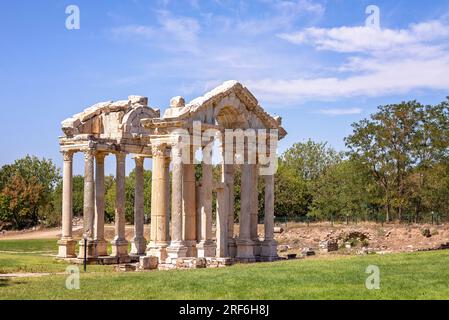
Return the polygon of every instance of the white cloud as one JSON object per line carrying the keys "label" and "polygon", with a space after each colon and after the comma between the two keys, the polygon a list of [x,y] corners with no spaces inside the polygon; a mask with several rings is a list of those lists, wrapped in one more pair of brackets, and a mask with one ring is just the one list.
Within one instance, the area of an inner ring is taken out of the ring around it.
{"label": "white cloud", "polygon": [[149,45],[160,45],[171,51],[185,51],[196,54],[199,52],[198,37],[201,27],[199,22],[193,18],[181,16],[175,16],[168,11],[163,10],[157,12],[159,25],[155,26],[141,25],[128,25],[112,28],[112,34],[117,36],[130,37],[138,37],[143,39],[148,42]]}
{"label": "white cloud", "polygon": [[262,17],[256,18],[235,19],[232,23],[237,30],[241,33],[253,35],[276,32],[292,28],[295,22],[305,16],[321,18],[325,11],[325,7],[321,4],[315,1],[307,0],[258,0],[267,5],[270,9],[269,13],[265,13]]}
{"label": "white cloud", "polygon": [[376,59],[364,61],[366,69],[372,69],[363,73],[344,77],[322,77],[302,79],[302,78],[286,80],[272,79],[249,81],[250,88],[264,98],[274,102],[302,102],[306,100],[333,100],[360,96],[371,97],[406,93],[413,90],[426,89],[432,89],[449,90],[449,55],[438,59],[424,60],[416,60],[412,59],[388,62],[383,63]]}
{"label": "white cloud", "polygon": [[346,108],[348,109],[340,108],[335,108],[333,109],[323,109],[319,110],[319,113],[324,115],[333,116],[352,115],[362,114],[362,109],[358,108]]}
{"label": "white cloud", "polygon": [[298,32],[280,35],[281,38],[298,45],[311,45],[317,50],[326,50],[348,55],[344,63],[339,65],[335,68],[336,72],[326,72],[330,76],[302,77],[287,79],[268,78],[261,80],[250,81],[251,88],[260,95],[273,102],[280,99],[287,103],[309,100],[332,100],[356,97],[372,97],[408,93],[415,90],[449,90],[449,25],[437,20],[410,25],[407,29],[380,29],[365,27],[309,28]]}
{"label": "white cloud", "polygon": [[[278,34],[280,30],[292,30],[299,16],[303,18],[320,17],[325,11],[324,6],[312,0],[257,0],[273,11],[263,11],[259,14],[248,13],[247,3],[240,2],[235,14],[221,15],[211,11],[206,13],[199,2],[201,13],[194,18],[176,15],[167,10],[157,11],[156,23],[150,26],[130,25],[114,29],[115,34],[137,37],[152,46],[166,50],[158,58],[149,62],[141,77],[158,74],[176,76],[182,91],[186,94],[201,94],[210,85],[229,79],[239,79],[252,90],[263,103],[269,102],[275,106],[295,105],[308,101],[333,101],[358,97],[375,97],[410,93],[416,90],[449,90],[449,24],[443,19],[411,24],[405,28],[397,29],[389,28],[379,29],[360,26],[345,26],[329,28],[312,27],[297,31]],[[332,110],[322,109],[322,114],[351,114],[359,109]],[[330,51],[332,55],[326,55],[326,66],[315,51]],[[296,50],[289,43],[300,46],[309,46],[314,50]],[[221,0],[220,4],[229,8],[229,1]]]}
{"label": "white cloud", "polygon": [[387,29],[368,27],[364,26],[350,27],[345,26],[336,28],[319,28],[313,27],[297,32],[280,34],[279,37],[292,43],[297,44],[310,44],[319,50],[327,50],[339,52],[362,52],[394,50],[399,47],[412,46],[449,37],[449,26],[439,21],[431,21],[422,23],[410,25],[408,29]]}
{"label": "white cloud", "polygon": [[149,38],[157,36],[157,30],[151,27],[142,25],[128,25],[124,26],[118,27],[112,29],[112,33],[115,35],[120,36],[127,36],[131,35],[136,36],[140,36],[145,38]]}

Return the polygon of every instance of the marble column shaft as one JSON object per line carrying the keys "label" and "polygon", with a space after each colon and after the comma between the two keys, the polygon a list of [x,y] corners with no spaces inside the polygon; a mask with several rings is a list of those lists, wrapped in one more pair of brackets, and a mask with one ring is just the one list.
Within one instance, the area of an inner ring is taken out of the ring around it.
{"label": "marble column shaft", "polygon": [[161,260],[165,260],[165,248],[168,244],[167,214],[168,210],[168,187],[167,172],[168,168],[167,166],[166,145],[161,144],[159,145],[153,145],[153,161],[152,184],[151,219],[151,226],[150,243],[148,249],[150,255],[158,256]]}
{"label": "marble column shaft", "polygon": [[94,231],[94,237],[97,242],[97,247],[98,255],[103,256],[107,255],[107,244],[104,238],[104,224],[105,202],[105,183],[104,164],[106,153],[97,153],[95,157],[96,161],[95,178],[95,208]]}
{"label": "marble column shaft", "polygon": [[72,229],[73,207],[73,152],[69,151],[63,151],[63,182],[62,205],[62,233],[61,238],[58,242],[58,257],[65,258],[71,258],[76,257],[75,250],[76,243],[72,237]]}
{"label": "marble column shaft", "polygon": [[116,188],[115,221],[115,239],[111,242],[112,246],[112,256],[119,257],[123,257],[128,255],[128,243],[125,237],[125,226],[126,222],[125,217],[125,195],[126,161],[126,153],[116,153]]}
{"label": "marble column shaft", "polygon": [[226,187],[222,186],[222,187],[217,188],[217,222],[216,237],[217,241],[216,256],[220,258],[229,257],[228,250],[228,241],[227,243],[228,237],[227,230],[228,226],[227,225],[228,215],[226,200],[227,200],[226,193]]}
{"label": "marble column shaft", "polygon": [[183,198],[183,239],[187,248],[187,256],[192,257],[196,256],[196,244],[197,240],[196,227],[196,193],[195,166],[193,163],[193,151],[191,157],[191,163],[183,163],[183,193],[182,191]]}
{"label": "marble column shaft", "polygon": [[144,236],[144,170],[144,157],[135,156],[135,188],[134,211],[134,236],[132,240],[132,245],[131,254],[137,255],[141,255],[145,253],[146,243]]}
{"label": "marble column shaft", "polygon": [[182,244],[183,222],[183,185],[182,181],[183,177],[183,167],[181,155],[179,149],[174,149],[173,152],[172,184],[172,214],[171,218],[172,236],[171,241],[177,243]]}
{"label": "marble column shaft", "polygon": [[116,191],[116,197],[115,220],[115,240],[125,240],[125,195],[125,191],[126,167],[125,160],[127,155],[120,153],[116,155]]}
{"label": "marble column shaft", "polygon": [[242,168],[241,181],[241,206],[239,226],[239,240],[250,240],[251,238],[250,228],[251,224],[251,213],[252,191],[252,168],[250,164],[244,164],[240,167]]}
{"label": "marble column shaft", "polygon": [[62,206],[62,239],[72,239],[72,229],[73,207],[73,152],[64,152],[63,155],[64,159],[63,166],[63,183]]}
{"label": "marble column shaft", "polygon": [[[86,251],[88,259],[94,259],[98,257],[97,249],[94,231],[95,207],[95,191],[94,168],[95,150],[88,150],[84,152],[85,165],[84,178],[84,204],[83,209],[84,231],[83,238],[88,239],[87,240],[87,246]],[[78,258],[82,259],[84,258],[85,246],[84,239],[79,242],[79,251]]]}
{"label": "marble column shaft", "polygon": [[258,165],[252,163],[251,168],[251,225],[250,230],[251,236],[251,240],[255,241],[259,241],[258,234],[258,209],[259,204],[258,193],[258,182],[259,174]]}
{"label": "marble column shaft", "polygon": [[234,235],[234,205],[235,198],[234,194],[235,172],[233,164],[225,164],[224,167],[225,172],[224,181],[226,185],[227,189],[227,195],[226,193],[228,208],[228,239],[233,239]]}
{"label": "marble column shaft", "polygon": [[84,184],[84,204],[83,208],[84,228],[84,236],[89,240],[94,240],[94,224],[95,202],[95,193],[94,170],[94,151],[89,150],[84,153],[85,161]]}
{"label": "marble column shaft", "polygon": [[171,219],[171,240],[170,245],[167,249],[167,254],[169,258],[175,259],[185,257],[187,252],[187,248],[184,244],[183,237],[183,186],[182,182],[183,176],[182,150],[176,146],[172,146],[172,158],[173,162],[172,173]]}
{"label": "marble column shaft", "polygon": [[274,175],[266,175],[265,178],[265,210],[264,215],[265,213],[264,220],[264,240],[274,240]]}
{"label": "marble column shaft", "polygon": [[210,241],[212,238],[212,201],[213,179],[213,168],[211,164],[202,164],[202,186],[201,190],[202,194],[201,201],[202,201],[201,206],[201,240],[206,241]]}

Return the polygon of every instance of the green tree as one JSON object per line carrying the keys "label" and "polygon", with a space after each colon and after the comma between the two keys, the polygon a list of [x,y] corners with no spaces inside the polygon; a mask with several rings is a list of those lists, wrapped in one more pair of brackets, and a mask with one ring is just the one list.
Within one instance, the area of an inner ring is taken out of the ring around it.
{"label": "green tree", "polygon": [[27,156],[24,158],[16,160],[13,164],[3,166],[0,170],[0,186],[2,195],[1,214],[3,222],[12,222],[16,228],[22,228],[32,226],[52,220],[54,216],[53,204],[54,190],[61,178],[59,172],[51,160],[43,159],[41,160],[36,157]]}
{"label": "green tree", "polygon": [[368,167],[375,180],[382,191],[382,201],[387,221],[394,217],[401,219],[404,213],[413,209],[417,217],[423,209],[423,190],[426,184],[426,174],[431,167],[443,159],[447,158],[449,122],[447,100],[436,106],[425,106],[415,101],[390,105],[380,106],[377,112],[369,118],[353,124],[353,134],[344,139],[352,157],[358,159]]}
{"label": "green tree", "polygon": [[279,160],[279,166],[275,178],[275,214],[278,216],[304,216],[309,212],[309,208],[313,200],[312,194],[314,182],[332,166],[341,161],[342,154],[337,152],[325,143],[319,143],[309,140],[304,143],[296,143],[290,148],[283,153]]}
{"label": "green tree", "polygon": [[306,143],[296,143],[282,154],[281,159],[282,164],[292,169],[305,180],[315,180],[324,173],[326,169],[340,161],[342,157],[342,154],[336,151],[325,143],[321,142],[315,142],[309,139]]}
{"label": "green tree", "polygon": [[305,216],[308,211],[308,207],[311,200],[310,197],[309,188],[305,179],[293,168],[286,165],[280,164],[275,176],[275,216],[287,216],[291,217],[296,216]]}
{"label": "green tree", "polygon": [[348,148],[352,156],[366,165],[383,191],[383,202],[387,222],[392,217],[392,208],[396,209],[397,218],[401,219],[403,212],[407,205],[408,197],[406,186],[407,173],[415,163],[412,154],[414,142],[418,140],[419,132],[420,110],[422,105],[414,101],[394,105],[380,106],[377,113],[371,115],[370,119],[365,119],[353,125],[353,134],[345,139]]}
{"label": "green tree", "polygon": [[313,216],[330,219],[335,218],[345,218],[346,216],[356,218],[367,218],[370,210],[376,206],[375,196],[376,194],[376,186],[369,172],[363,164],[354,160],[345,160],[332,166],[322,175],[315,181],[312,195],[313,199],[310,214]]}

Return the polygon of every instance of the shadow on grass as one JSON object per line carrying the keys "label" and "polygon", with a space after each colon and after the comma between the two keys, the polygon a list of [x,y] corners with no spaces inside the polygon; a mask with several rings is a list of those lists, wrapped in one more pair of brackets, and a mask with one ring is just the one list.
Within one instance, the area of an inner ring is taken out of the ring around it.
{"label": "shadow on grass", "polygon": [[0,289],[1,287],[5,287],[11,284],[9,282],[10,279],[0,278]]}

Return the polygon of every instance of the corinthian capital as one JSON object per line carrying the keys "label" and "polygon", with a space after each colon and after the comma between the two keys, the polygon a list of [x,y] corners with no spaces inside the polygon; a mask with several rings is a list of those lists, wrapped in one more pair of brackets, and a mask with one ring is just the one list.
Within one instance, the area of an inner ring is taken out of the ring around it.
{"label": "corinthian capital", "polygon": [[68,150],[66,151],[61,151],[61,152],[63,156],[63,160],[66,161],[73,161],[73,157],[74,151]]}
{"label": "corinthian capital", "polygon": [[166,155],[166,145],[164,144],[156,144],[151,146],[152,150],[152,153],[153,157],[165,157]]}

